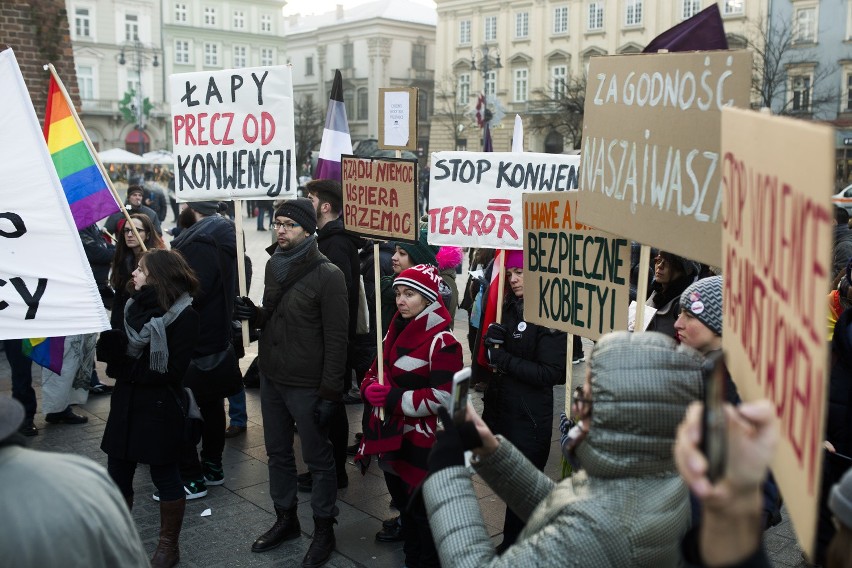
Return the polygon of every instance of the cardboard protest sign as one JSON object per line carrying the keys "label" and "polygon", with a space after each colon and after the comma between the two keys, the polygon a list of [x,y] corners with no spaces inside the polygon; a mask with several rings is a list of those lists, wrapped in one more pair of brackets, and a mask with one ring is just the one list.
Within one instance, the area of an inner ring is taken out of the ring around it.
{"label": "cardboard protest sign", "polygon": [[609,331],[626,329],[629,294],[630,241],[586,226],[578,221],[578,212],[585,210],[584,195],[574,192],[528,193],[523,195],[524,260],[524,320],[595,340]]}
{"label": "cardboard protest sign", "polygon": [[775,405],[781,428],[781,440],[772,468],[804,551],[812,553],[818,511],[828,382],[828,345],[825,334],[827,292],[830,288],[833,220],[828,189],[834,181],[834,129],[808,122],[735,109],[725,109],[722,114],[722,152],[720,164],[724,202],[721,224],[723,228],[724,282],[723,346],[728,355],[728,367],[744,400],[767,398]]}
{"label": "cardboard protest sign", "polygon": [[361,158],[343,155],[342,160],[342,182],[344,225],[347,231],[374,239],[416,242],[419,236],[417,182],[417,162],[413,160],[382,158]]}
{"label": "cardboard protest sign", "polygon": [[496,248],[518,250],[523,249],[522,234],[523,226],[521,192],[559,192],[577,189],[579,157],[553,154],[494,152],[438,152],[432,154],[428,213],[429,217],[428,240],[429,244]]}
{"label": "cardboard protest sign", "polygon": [[218,199],[263,199],[295,197],[297,185],[295,158],[294,115],[291,70],[285,66],[274,66],[170,75],[175,166],[175,192],[179,200],[192,201]]}
{"label": "cardboard protest sign", "polygon": [[591,195],[582,221],[604,230],[718,267],[721,263],[720,112],[726,106],[748,107],[751,81],[752,53],[745,51],[705,52],[629,55],[591,58],[585,103],[580,190]]}
{"label": "cardboard protest sign", "polygon": [[12,50],[0,51],[0,141],[0,178],[4,179],[0,191],[0,339],[53,337],[96,332],[109,328],[107,317],[63,189],[55,169],[29,95]]}

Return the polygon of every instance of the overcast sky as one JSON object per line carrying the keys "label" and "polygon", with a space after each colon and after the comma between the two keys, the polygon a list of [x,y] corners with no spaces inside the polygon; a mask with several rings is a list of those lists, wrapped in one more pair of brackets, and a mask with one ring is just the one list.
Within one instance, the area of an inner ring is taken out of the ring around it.
{"label": "overcast sky", "polygon": [[[283,10],[284,15],[296,13],[307,14],[319,14],[335,10],[337,4],[342,4],[345,8],[349,8],[370,2],[371,0],[287,0],[287,3]],[[432,7],[436,7],[434,1],[430,0],[412,0],[410,1]]]}

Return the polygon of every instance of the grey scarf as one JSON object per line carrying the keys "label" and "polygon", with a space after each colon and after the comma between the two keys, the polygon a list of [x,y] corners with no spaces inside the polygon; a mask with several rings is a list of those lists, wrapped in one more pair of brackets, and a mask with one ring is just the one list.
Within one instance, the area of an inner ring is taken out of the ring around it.
{"label": "grey scarf", "polygon": [[138,332],[128,324],[127,313],[134,302],[133,298],[129,299],[125,307],[125,330],[128,340],[127,354],[134,358],[138,358],[146,346],[150,345],[150,354],[149,361],[150,369],[159,373],[166,373],[168,366],[168,349],[166,333],[165,329],[181,314],[183,310],[192,304],[192,297],[187,293],[183,293],[162,317],[153,317],[143,325],[142,329]]}
{"label": "grey scarf", "polygon": [[302,260],[316,241],[316,236],[313,234],[306,238],[303,242],[291,249],[282,249],[279,245],[270,260],[273,274],[277,282],[281,283],[285,282],[290,271],[291,266]]}

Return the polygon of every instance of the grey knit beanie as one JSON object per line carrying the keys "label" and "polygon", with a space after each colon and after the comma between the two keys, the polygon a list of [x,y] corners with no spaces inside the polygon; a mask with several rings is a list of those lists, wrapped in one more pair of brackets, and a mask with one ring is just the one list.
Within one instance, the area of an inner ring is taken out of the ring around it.
{"label": "grey knit beanie", "polygon": [[722,276],[714,276],[698,280],[685,289],[680,298],[680,306],[682,310],[690,313],[717,335],[722,336],[722,330],[723,311]]}
{"label": "grey knit beanie", "polygon": [[852,527],[852,470],[849,470],[831,490],[829,500],[829,508],[840,523],[847,527]]}
{"label": "grey knit beanie", "polygon": [[288,200],[283,203],[275,213],[275,217],[283,216],[292,220],[303,228],[307,233],[312,234],[316,231],[316,211],[312,203],[308,198],[300,197]]}

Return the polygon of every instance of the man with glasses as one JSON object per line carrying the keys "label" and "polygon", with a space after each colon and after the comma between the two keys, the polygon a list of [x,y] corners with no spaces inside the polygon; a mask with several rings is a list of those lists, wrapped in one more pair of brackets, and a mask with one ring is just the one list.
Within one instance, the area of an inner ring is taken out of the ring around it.
{"label": "man with glasses", "polygon": [[[150,208],[142,204],[145,191],[140,185],[130,185],[127,190],[127,197],[125,206],[129,214],[144,214],[149,217],[154,225],[157,234],[162,235],[161,222],[156,212]],[[106,221],[104,227],[111,234],[115,235],[116,233],[119,221],[125,218],[123,213],[120,211],[109,216]]]}
{"label": "man with glasses", "polygon": [[337,481],[331,442],[328,438],[330,422],[341,404],[344,371],[346,363],[349,310],[346,285],[341,270],[319,252],[315,233],[317,228],[316,210],[308,198],[296,198],[285,202],[276,212],[272,226],[276,230],[277,242],[266,250],[272,255],[266,266],[263,305],[257,308],[247,297],[237,299],[235,315],[263,331],[259,341],[259,364],[261,379],[261,403],[270,482],[270,492],[278,520],[252,544],[252,552],[265,552],[301,535],[297,506],[297,478],[293,444],[296,427],[300,437],[303,458],[312,476],[311,504],[315,525],[312,543],[302,562],[303,568],[319,567],[328,560],[335,545],[333,528],[338,512],[336,505]]}

